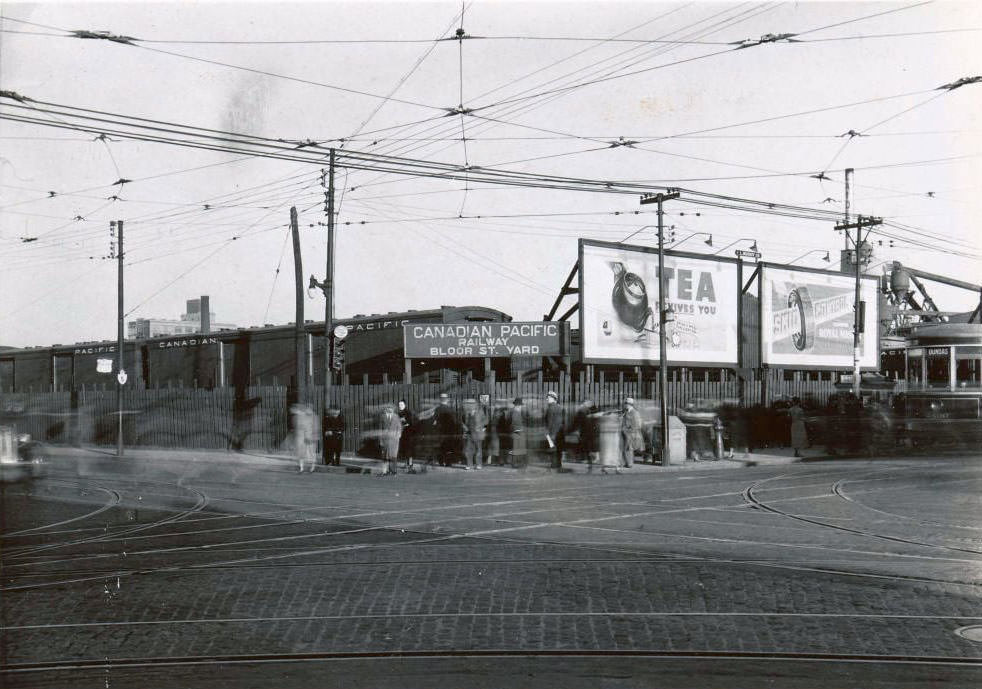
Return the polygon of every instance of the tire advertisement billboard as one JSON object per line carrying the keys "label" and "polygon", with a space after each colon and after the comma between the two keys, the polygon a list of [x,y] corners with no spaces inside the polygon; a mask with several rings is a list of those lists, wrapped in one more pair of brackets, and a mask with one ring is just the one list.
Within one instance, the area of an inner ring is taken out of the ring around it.
{"label": "tire advertisement billboard", "polygon": [[[764,365],[801,369],[851,369],[853,365],[853,348],[855,276],[843,273],[766,265],[761,268],[760,282],[761,332],[761,358]],[[879,364],[878,279],[874,276],[862,276],[860,299],[865,303],[864,332],[860,336],[860,364],[863,369],[878,370]]]}
{"label": "tire advertisement billboard", "polygon": [[[656,250],[646,247],[580,240],[580,322],[583,362],[588,363],[616,363],[632,365],[657,365],[659,359],[658,278],[658,255]],[[674,321],[665,328],[668,344],[666,355],[670,365],[723,366],[737,364],[737,302],[739,293],[736,260],[667,250],[664,255],[666,285],[665,304],[674,311]]]}

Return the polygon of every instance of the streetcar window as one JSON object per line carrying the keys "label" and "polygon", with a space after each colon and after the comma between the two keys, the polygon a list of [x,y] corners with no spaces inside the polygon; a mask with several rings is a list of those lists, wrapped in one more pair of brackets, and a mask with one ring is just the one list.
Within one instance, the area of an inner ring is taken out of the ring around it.
{"label": "streetcar window", "polygon": [[946,347],[938,347],[934,348],[929,348],[927,352],[926,380],[928,387],[942,387],[946,388],[950,386],[950,348]]}
{"label": "streetcar window", "polygon": [[982,380],[982,347],[974,346],[970,347],[955,347],[956,365],[956,386],[961,387],[980,387]]}
{"label": "streetcar window", "polygon": [[913,351],[908,353],[907,370],[907,378],[908,384],[917,386],[923,383],[923,358],[922,353],[914,354]]}

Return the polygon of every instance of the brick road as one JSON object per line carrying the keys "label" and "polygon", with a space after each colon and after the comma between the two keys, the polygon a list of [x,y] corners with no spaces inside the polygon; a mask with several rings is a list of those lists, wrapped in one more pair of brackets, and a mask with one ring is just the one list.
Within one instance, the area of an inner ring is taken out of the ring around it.
{"label": "brick road", "polygon": [[[494,471],[375,479],[369,476],[305,475],[256,468],[230,479],[215,471],[178,486],[163,474],[74,476],[65,466],[29,489],[7,485],[4,496],[2,604],[4,679],[8,686],[56,686],[65,661],[292,655],[458,653],[713,653],[980,659],[982,647],[953,633],[960,627],[982,623],[982,524],[978,517],[982,465],[976,457],[952,459],[825,463],[729,471],[609,476],[530,476]],[[185,669],[157,675],[160,686],[188,686],[241,675]],[[982,679],[978,665],[935,666],[934,676],[968,687]],[[104,687],[105,667],[73,677]],[[303,686],[317,673],[295,669],[287,674]],[[112,680],[124,686],[134,676],[111,668]],[[896,680],[928,681],[913,670]],[[797,665],[784,676],[808,680]],[[283,671],[263,665],[280,683]]]}

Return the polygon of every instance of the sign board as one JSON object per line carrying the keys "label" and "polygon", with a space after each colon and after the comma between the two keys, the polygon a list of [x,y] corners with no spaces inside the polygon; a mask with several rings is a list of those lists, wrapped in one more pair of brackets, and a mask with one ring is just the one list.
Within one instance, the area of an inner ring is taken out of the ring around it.
{"label": "sign board", "polygon": [[756,251],[740,250],[735,251],[736,256],[741,257],[750,257],[756,259],[760,259],[762,256],[762,254]]}
{"label": "sign board", "polygon": [[128,379],[127,374],[125,370],[120,370],[117,375],[117,380],[120,385],[125,385]]}
{"label": "sign board", "polygon": [[[853,346],[855,277],[841,273],[764,264],[761,269],[760,288],[762,362],[766,365],[803,369],[817,368],[834,369],[851,369],[853,365]],[[860,364],[863,369],[877,370],[879,366],[879,351],[878,280],[874,275],[861,278],[861,301],[865,301],[865,333],[860,335]]]}
{"label": "sign board", "polygon": [[[600,364],[657,365],[659,360],[658,275],[658,253],[650,248],[580,240],[580,319],[583,362]],[[668,343],[667,359],[672,365],[721,366],[737,364],[737,308],[739,291],[736,259],[666,251],[664,255],[666,289],[665,304],[674,311],[674,320],[666,328]]]}
{"label": "sign board", "polygon": [[96,368],[98,373],[111,373],[113,368],[113,359],[97,358],[97,364]]}
{"label": "sign board", "polygon": [[530,356],[564,356],[568,350],[569,326],[564,322],[474,322],[450,324],[416,324],[403,326],[405,355],[406,359],[441,358],[474,358]]}

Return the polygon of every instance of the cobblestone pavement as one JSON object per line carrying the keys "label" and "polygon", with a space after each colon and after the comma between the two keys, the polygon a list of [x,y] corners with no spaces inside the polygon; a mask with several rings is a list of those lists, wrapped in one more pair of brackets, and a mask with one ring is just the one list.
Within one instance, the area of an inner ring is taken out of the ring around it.
{"label": "cobblestone pavement", "polygon": [[147,463],[77,468],[63,462],[34,484],[4,485],[0,561],[3,685],[13,686],[141,686],[540,686],[850,686],[978,686],[982,680],[982,646],[955,633],[959,628],[982,624],[982,457],[949,457],[935,460],[843,461],[726,471],[607,476],[535,474],[495,471],[403,475],[382,479],[365,475],[295,474],[282,467],[220,467],[180,479]]}

